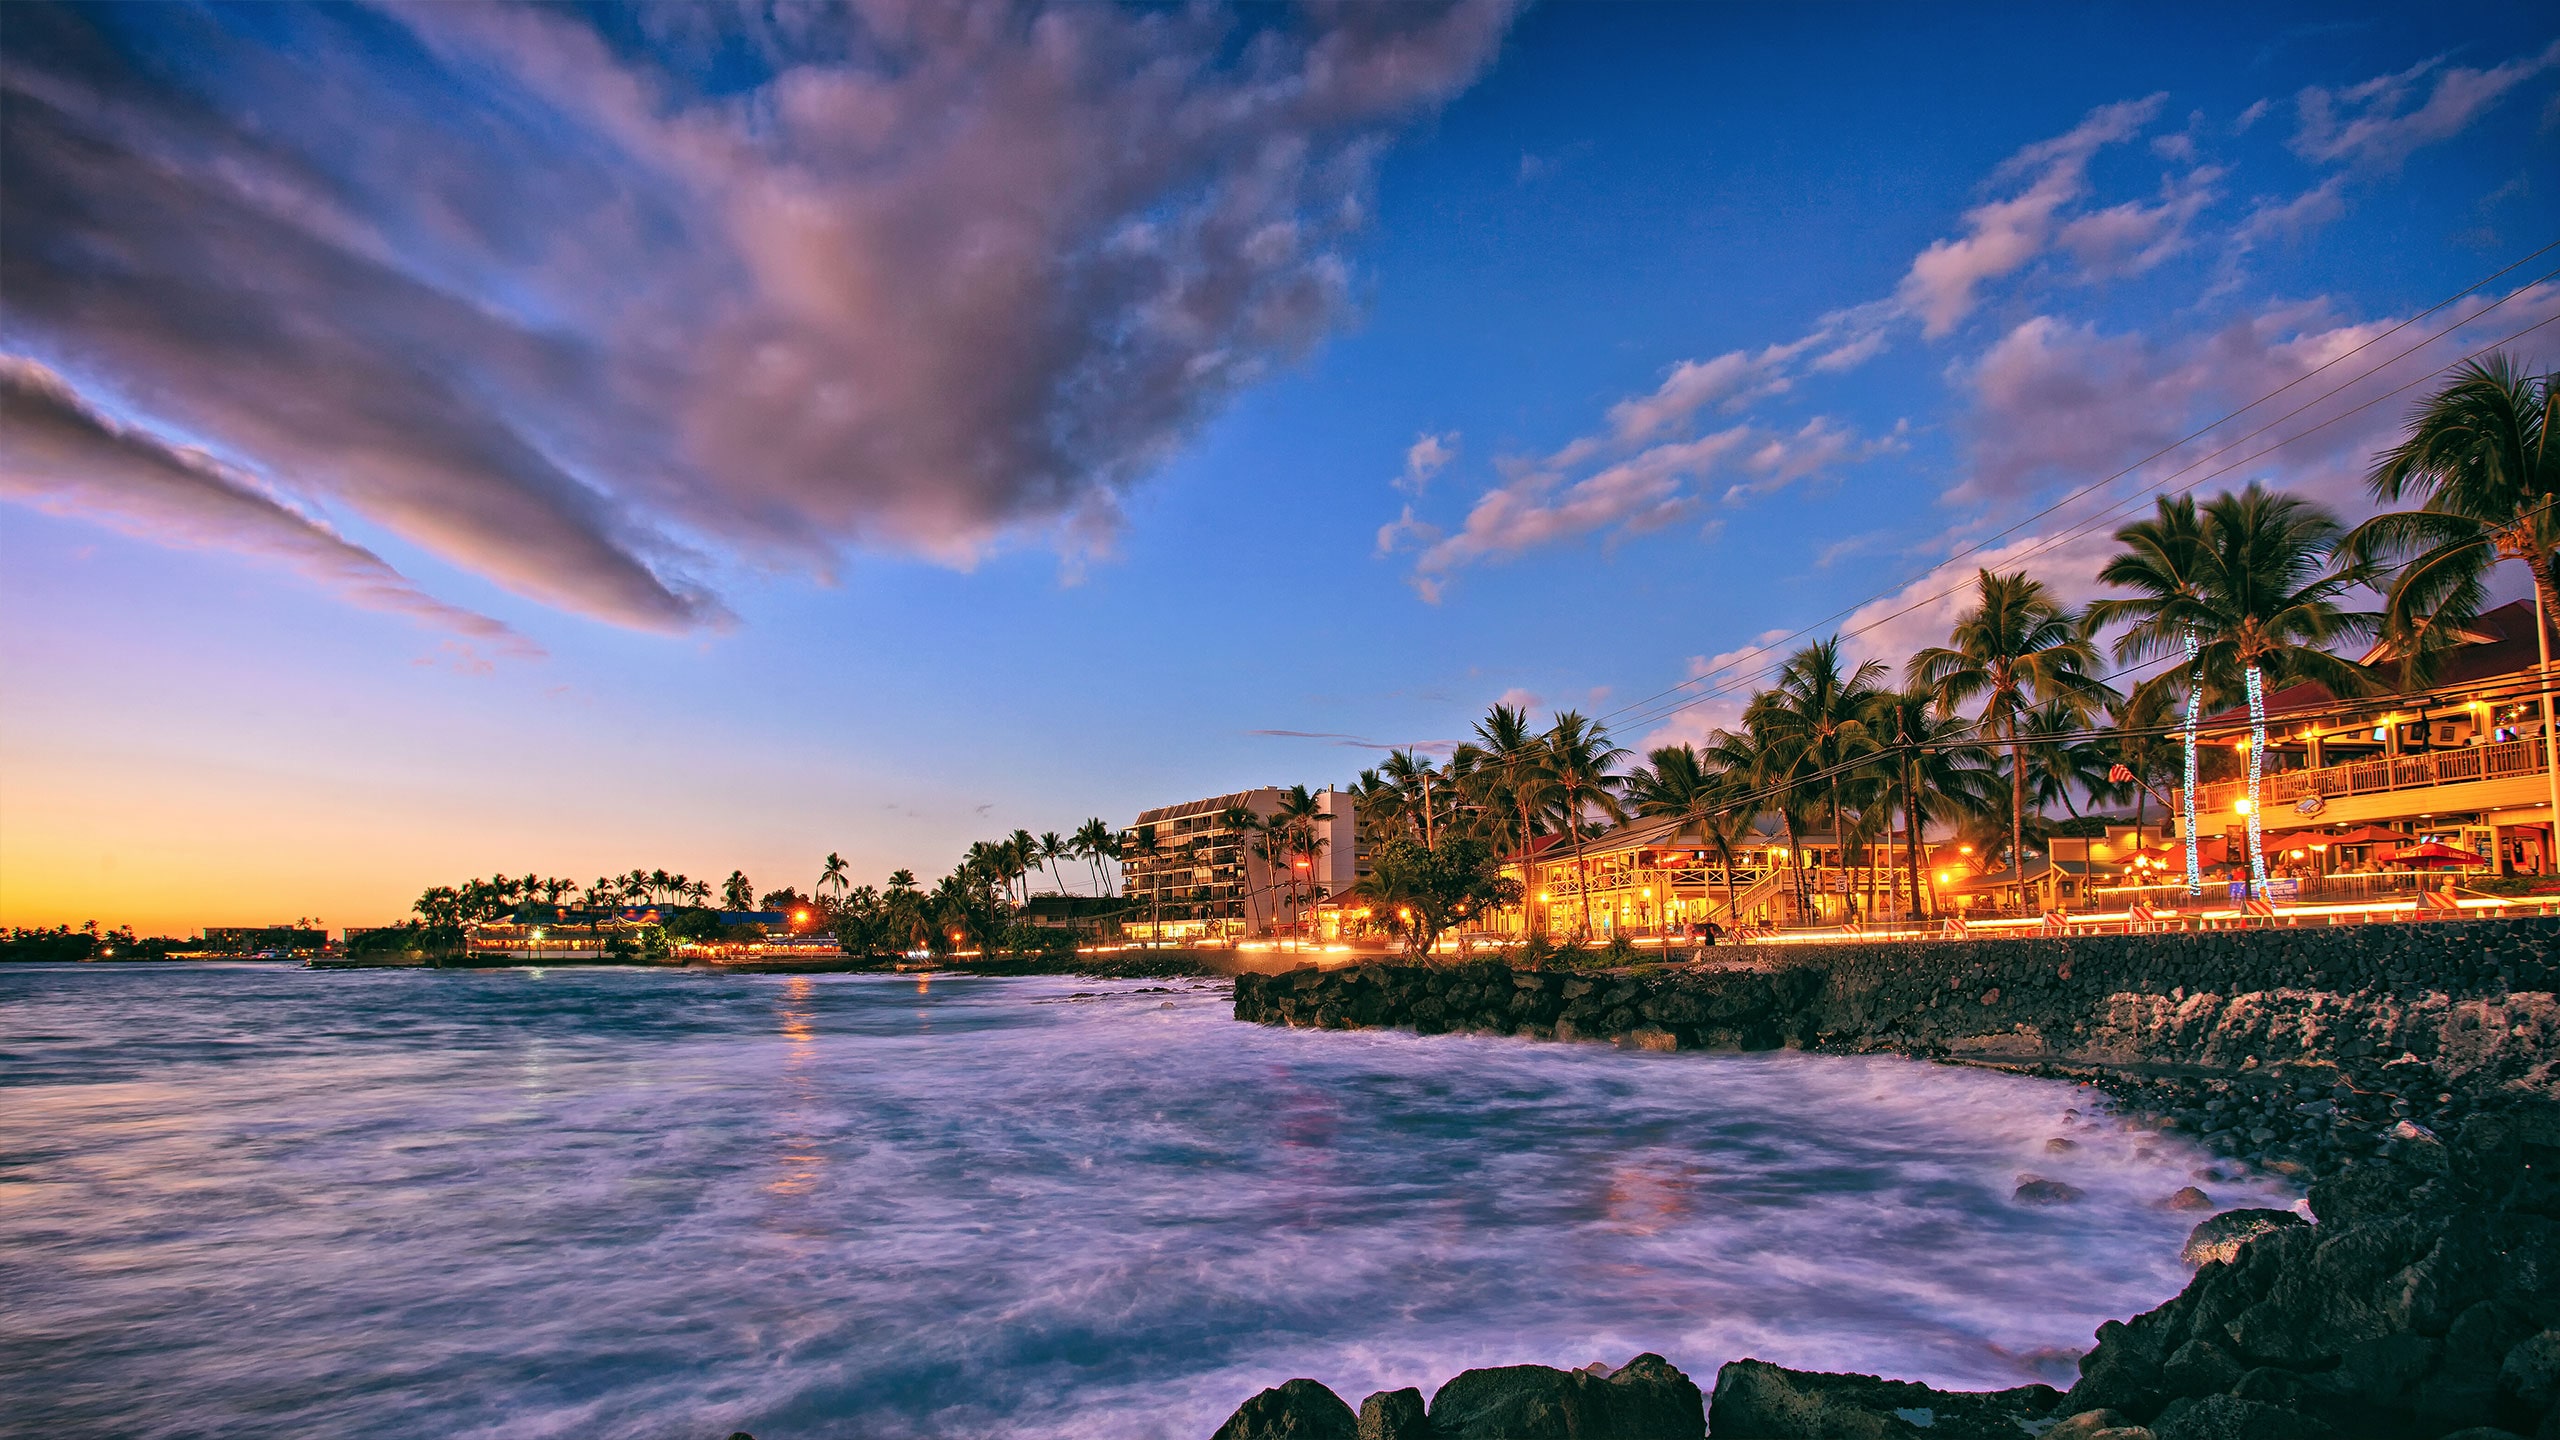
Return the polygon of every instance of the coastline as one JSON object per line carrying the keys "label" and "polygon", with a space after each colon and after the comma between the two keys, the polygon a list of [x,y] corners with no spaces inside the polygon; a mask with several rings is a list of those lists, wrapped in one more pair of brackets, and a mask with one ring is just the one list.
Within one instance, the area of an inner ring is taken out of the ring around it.
{"label": "coastline", "polygon": [[[2512,920],[2400,927],[1825,947],[1827,953],[1740,946],[1703,964],[1584,973],[1520,970],[1495,962],[1443,967],[1369,966],[1238,978],[1239,1021],[1333,1029],[1391,1026],[1617,1044],[1629,1048],[1891,1053],[2076,1081],[2102,1092],[2118,1125],[2192,1137],[2221,1158],[2271,1169],[2308,1188],[2312,1225],[2287,1212],[2235,1211],[2203,1221],[2188,1249],[2198,1264],[2187,1288],[2147,1314],[2102,1326],[2073,1387],[1953,1393],[1867,1375],[1801,1373],[1747,1358],[1724,1364],[1706,1392],[1653,1355],[1583,1373],[1520,1365],[1456,1376],[1426,1406],[1418,1390],[1375,1394],[1356,1411],[1312,1379],[1254,1396],[1219,1433],[1219,1440],[1336,1433],[1383,1440],[1483,1440],[1551,1432],[1524,1425],[1529,1414],[1579,1418],[1555,1435],[1733,1440],[1965,1440],[2041,1435],[2046,1440],[2560,1440],[2560,1003],[2560,922]],[[2021,1184],[2019,1203],[2069,1203],[2071,1196]]]}

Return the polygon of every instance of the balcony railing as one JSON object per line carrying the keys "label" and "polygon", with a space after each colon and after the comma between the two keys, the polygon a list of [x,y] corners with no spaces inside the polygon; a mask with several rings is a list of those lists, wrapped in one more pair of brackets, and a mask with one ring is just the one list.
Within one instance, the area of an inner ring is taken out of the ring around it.
{"label": "balcony railing", "polygon": [[[2326,799],[2499,779],[2529,777],[2541,774],[2545,766],[2544,743],[2539,737],[2354,762],[2344,765],[2280,772],[2264,777],[2261,787],[2264,813],[2314,794]],[[2199,814],[2228,811],[2246,792],[2245,780],[2203,785],[2198,792]]]}

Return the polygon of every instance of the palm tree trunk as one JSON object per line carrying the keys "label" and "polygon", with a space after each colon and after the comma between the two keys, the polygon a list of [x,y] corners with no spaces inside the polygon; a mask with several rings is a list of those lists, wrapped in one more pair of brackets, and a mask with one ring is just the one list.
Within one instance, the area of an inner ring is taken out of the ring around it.
{"label": "palm tree trunk", "polygon": [[1588,873],[1584,858],[1583,838],[1581,834],[1578,790],[1569,787],[1567,793],[1567,813],[1565,818],[1573,843],[1580,900],[1580,938],[1587,943],[1591,934],[1591,920]]}
{"label": "palm tree trunk", "polygon": [[2244,672],[2251,723],[2251,735],[2247,783],[2249,799],[2246,832],[2250,856],[2251,894],[2253,898],[2264,898],[2267,880],[2262,842],[2261,782],[2267,733],[2265,721],[2262,672],[2254,659],[2246,664]]}
{"label": "palm tree trunk", "polygon": [[1914,921],[1921,920],[1921,893],[1920,820],[1916,804],[1916,765],[1907,752],[1902,767],[1906,829],[1906,850],[1911,891],[1910,898],[1910,915]]}
{"label": "palm tree trunk", "polygon": [[1785,809],[1782,804],[1781,809],[1784,828],[1788,838],[1788,859],[1793,878],[1793,888],[1797,906],[1797,919],[1801,919],[1807,906],[1802,858],[1802,848],[1792,812]]}
{"label": "palm tree trunk", "polygon": [[1542,904],[1539,894],[1532,840],[1530,811],[1525,795],[1515,784],[1514,790],[1520,816],[1519,842],[1521,847],[1524,881],[1523,901],[1524,944],[1532,930],[1543,936],[1546,928],[1543,915],[1537,907]]}

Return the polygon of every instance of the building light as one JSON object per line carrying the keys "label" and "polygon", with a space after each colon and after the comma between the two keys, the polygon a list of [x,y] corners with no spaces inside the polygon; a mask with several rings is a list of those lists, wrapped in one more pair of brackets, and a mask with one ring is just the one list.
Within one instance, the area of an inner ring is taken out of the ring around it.
{"label": "building light", "polygon": [[2234,813],[2243,816],[2249,815],[2252,807],[2251,802],[2246,796],[2237,799],[2234,803]]}

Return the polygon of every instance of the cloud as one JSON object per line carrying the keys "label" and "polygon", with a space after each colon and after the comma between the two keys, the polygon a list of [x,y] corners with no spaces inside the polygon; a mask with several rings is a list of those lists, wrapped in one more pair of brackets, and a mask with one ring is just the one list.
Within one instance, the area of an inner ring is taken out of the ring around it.
{"label": "cloud", "polygon": [[[2308,86],[2297,95],[2298,126],[2290,147],[2306,160],[2380,168],[2396,167],[2418,149],[2456,136],[2519,86],[2560,65],[2560,40],[2540,51],[2487,69],[2446,68],[2443,56],[2339,90]],[[2420,82],[2434,77],[2422,100],[2417,98]]]}
{"label": "cloud", "polygon": [[540,647],[497,620],[425,595],[384,560],[200,450],[171,442],[105,415],[50,369],[22,357],[0,355],[0,496],[53,513],[79,515],[160,544],[235,553],[278,565],[362,608],[403,615],[469,644],[451,650],[467,668],[485,668],[473,644],[521,659],[541,656]]}
{"label": "cloud", "polygon": [[1406,453],[1404,470],[1394,483],[1396,488],[1416,496],[1422,495],[1432,477],[1455,458],[1460,433],[1453,431],[1444,434],[1425,433],[1417,437]]}
{"label": "cloud", "polygon": [[607,34],[574,10],[447,5],[378,12],[23,9],[13,17],[0,154],[13,194],[0,215],[0,317],[18,349],[285,488],[344,508],[538,601],[620,624],[670,631],[719,624],[727,613],[705,577],[730,564],[828,571],[849,546],[969,563],[999,545],[1042,539],[1071,554],[1107,548],[1125,492],[1232,395],[1326,334],[1349,303],[1348,239],[1365,224],[1376,160],[1387,138],[1467,85],[1492,59],[1511,17],[1500,3],[1239,14],[1215,8],[892,6],[810,13],[646,8]]}
{"label": "cloud", "polygon": [[2139,275],[2190,246],[2190,229],[2201,213],[2219,197],[2213,185],[2224,174],[2218,167],[2199,167],[2164,185],[2157,203],[2127,202],[2086,214],[2065,223],[2058,234],[2058,244],[2072,252],[2084,275],[2095,279]]}
{"label": "cloud", "polygon": [[[1504,558],[1556,541],[1605,531],[1624,536],[1657,530],[1690,514],[1698,503],[1686,482],[1708,473],[1752,442],[1750,427],[1737,427],[1694,439],[1657,445],[1570,483],[1553,469],[1541,469],[1486,492],[1475,502],[1458,532],[1427,539],[1416,562],[1417,585],[1424,585],[1426,598],[1437,598],[1439,578],[1456,569],[1488,559]],[[1420,540],[1427,532],[1417,526],[1410,535]]]}
{"label": "cloud", "polygon": [[2021,149],[1993,172],[1994,185],[2026,179],[2024,188],[2006,198],[1985,202],[1964,214],[1965,234],[1934,242],[1916,257],[1896,293],[1905,311],[1921,319],[1925,338],[1938,338],[1950,332],[1974,307],[1982,283],[2020,270],[2044,250],[2051,239],[2057,212],[2086,193],[2088,163],[2100,148],[2132,138],[2155,118],[2165,97],[2156,95],[2097,108],[2069,133]]}
{"label": "cloud", "polygon": [[1673,367],[1659,387],[1648,395],[1627,398],[1612,405],[1607,416],[1614,440],[1624,443],[1639,443],[1685,424],[1699,409],[1717,402],[1734,409],[1752,400],[1787,389],[1784,366],[1822,336],[1818,334],[1787,345],[1769,345],[1755,354],[1737,350],[1703,361],[1683,361]]}
{"label": "cloud", "polygon": [[[1969,475],[1948,498],[2013,502],[2050,483],[2086,484],[2130,466],[2222,416],[2307,375],[2391,329],[2392,319],[2343,320],[2324,301],[2271,304],[2208,333],[2165,340],[2040,315],[2016,326],[1959,375],[1971,405],[1964,426]],[[2142,478],[2159,478],[2306,404],[2311,408],[2205,467],[2220,468],[2291,434],[2305,437],[2247,468],[2205,483],[2221,489],[2256,475],[2308,490],[2335,504],[2355,504],[2369,457],[2400,420],[2405,404],[2386,402],[2349,414],[2352,407],[2560,310],[2560,286],[2538,285],[2514,292],[2493,311],[2484,309],[2496,296],[2480,295],[2376,344],[2143,470]],[[2519,358],[2551,353],[2546,333],[2521,344]],[[2375,373],[2325,400],[2317,398],[2379,365]]]}

